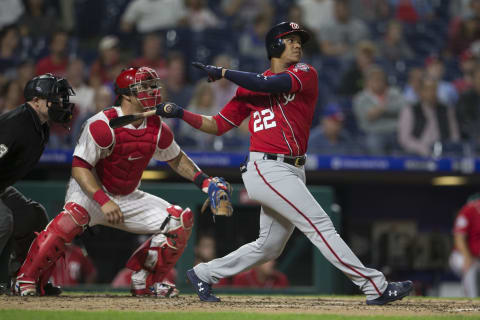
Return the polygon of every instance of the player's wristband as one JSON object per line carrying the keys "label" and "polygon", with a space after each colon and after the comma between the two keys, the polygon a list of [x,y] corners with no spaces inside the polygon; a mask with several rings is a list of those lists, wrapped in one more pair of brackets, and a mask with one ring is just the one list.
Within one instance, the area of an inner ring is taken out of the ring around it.
{"label": "player's wristband", "polygon": [[205,180],[210,178],[210,177],[201,171],[200,171],[196,173],[193,180],[194,184],[202,190],[204,187],[203,185]]}
{"label": "player's wristband", "polygon": [[109,201],[110,201],[110,199],[106,193],[101,189],[100,189],[94,193],[93,198],[100,206],[102,206]]}

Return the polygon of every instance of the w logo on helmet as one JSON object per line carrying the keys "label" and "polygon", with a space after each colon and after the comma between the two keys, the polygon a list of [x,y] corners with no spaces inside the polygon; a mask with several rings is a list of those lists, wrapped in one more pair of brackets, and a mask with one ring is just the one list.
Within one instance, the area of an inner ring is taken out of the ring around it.
{"label": "w logo on helmet", "polygon": [[290,25],[292,29],[300,29],[299,25],[297,23],[291,22],[290,21]]}

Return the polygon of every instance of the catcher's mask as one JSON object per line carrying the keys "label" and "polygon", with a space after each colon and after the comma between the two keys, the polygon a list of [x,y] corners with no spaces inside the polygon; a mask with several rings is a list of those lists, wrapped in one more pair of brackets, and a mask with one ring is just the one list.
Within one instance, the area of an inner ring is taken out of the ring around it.
{"label": "catcher's mask", "polygon": [[115,80],[115,93],[119,96],[124,95],[133,96],[142,104],[144,108],[154,107],[161,102],[162,98],[160,90],[161,88],[161,80],[158,76],[157,72],[153,69],[148,67],[142,67],[138,68],[132,68],[124,69]]}
{"label": "catcher's mask", "polygon": [[28,81],[24,89],[24,97],[26,101],[31,101],[35,97],[47,100],[48,114],[50,120],[57,123],[66,124],[72,119],[74,104],[69,102],[69,97],[76,94],[66,79],[48,73],[35,77]]}

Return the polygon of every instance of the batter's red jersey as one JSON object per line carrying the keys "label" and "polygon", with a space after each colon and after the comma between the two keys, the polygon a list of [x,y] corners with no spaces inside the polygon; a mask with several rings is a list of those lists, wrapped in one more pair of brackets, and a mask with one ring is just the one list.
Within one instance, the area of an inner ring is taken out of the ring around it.
{"label": "batter's red jersey", "polygon": [[[290,75],[292,83],[290,92],[279,94],[259,93],[239,87],[236,94],[228,104],[218,114],[226,121],[232,125],[239,126],[246,117],[250,116],[249,126],[250,136],[250,151],[283,154],[295,156],[306,154],[310,129],[318,96],[318,78],[317,71],[310,65],[303,63],[299,63],[289,67],[285,72]],[[275,74],[268,70],[263,73],[263,77]]]}
{"label": "batter's red jersey", "polygon": [[458,234],[464,234],[467,236],[467,240],[468,244],[471,254],[475,256],[480,257],[480,200],[473,200],[475,201],[468,202],[460,211],[455,221],[453,233]]}

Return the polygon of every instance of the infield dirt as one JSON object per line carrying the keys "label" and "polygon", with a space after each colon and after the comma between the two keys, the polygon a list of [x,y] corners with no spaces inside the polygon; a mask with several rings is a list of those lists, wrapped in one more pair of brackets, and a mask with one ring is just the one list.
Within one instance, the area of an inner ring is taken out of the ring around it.
{"label": "infield dirt", "polygon": [[448,299],[406,298],[401,301],[385,306],[366,306],[364,298],[356,297],[346,297],[342,298],[332,297],[290,296],[242,296],[234,295],[222,296],[222,303],[201,303],[195,295],[183,295],[174,299],[146,298],[138,298],[125,295],[91,294],[65,294],[59,297],[32,297],[0,296],[0,309],[51,310],[73,310],[96,311],[104,310],[131,311],[188,311],[221,312],[254,312],[277,313],[299,313],[353,315],[401,315],[410,316],[433,315],[480,315],[480,299]]}

